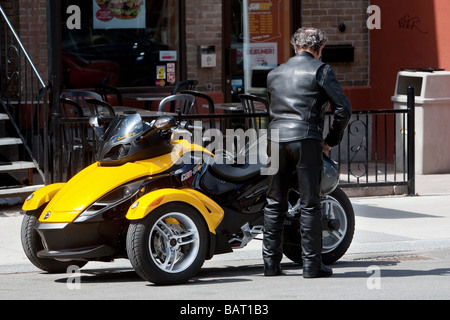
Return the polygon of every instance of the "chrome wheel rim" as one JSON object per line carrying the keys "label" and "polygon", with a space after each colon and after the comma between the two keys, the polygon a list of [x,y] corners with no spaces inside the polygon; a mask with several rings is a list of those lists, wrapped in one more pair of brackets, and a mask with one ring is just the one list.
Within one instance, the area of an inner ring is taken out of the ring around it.
{"label": "chrome wheel rim", "polygon": [[183,213],[173,212],[164,215],[156,221],[151,230],[148,244],[152,259],[156,266],[163,271],[169,273],[179,273],[190,267],[198,255],[200,244],[199,232],[193,220]]}
{"label": "chrome wheel rim", "polygon": [[335,219],[339,221],[341,226],[336,230],[323,230],[322,234],[323,238],[323,248],[322,253],[327,253],[332,251],[337,248],[344,239],[347,232],[347,228],[348,224],[346,214],[343,208],[337,200],[330,196],[326,196],[322,201],[322,215],[323,219]]}

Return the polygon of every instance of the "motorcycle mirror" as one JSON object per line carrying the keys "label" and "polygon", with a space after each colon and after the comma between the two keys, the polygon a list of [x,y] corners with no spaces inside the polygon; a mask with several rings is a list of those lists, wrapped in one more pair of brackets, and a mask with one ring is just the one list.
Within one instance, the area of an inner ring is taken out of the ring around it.
{"label": "motorcycle mirror", "polygon": [[157,132],[161,131],[162,130],[168,130],[174,127],[176,123],[175,124],[175,119],[171,116],[162,116],[152,121],[150,124],[151,127],[145,132],[144,132],[142,136],[137,139],[136,142],[138,144],[152,136]]}
{"label": "motorcycle mirror", "polygon": [[95,115],[89,119],[89,125],[94,129],[94,133],[101,139],[103,138],[104,133],[102,128],[104,123],[103,122],[102,118],[98,115]]}

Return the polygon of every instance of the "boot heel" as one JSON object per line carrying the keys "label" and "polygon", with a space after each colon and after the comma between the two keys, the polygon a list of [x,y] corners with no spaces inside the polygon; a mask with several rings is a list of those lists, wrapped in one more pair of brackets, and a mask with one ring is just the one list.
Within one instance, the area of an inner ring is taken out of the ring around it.
{"label": "boot heel", "polygon": [[328,277],[332,276],[333,272],[331,268],[328,267],[323,264],[321,264],[320,268],[317,270],[309,270],[304,268],[303,271],[303,278],[313,278]]}

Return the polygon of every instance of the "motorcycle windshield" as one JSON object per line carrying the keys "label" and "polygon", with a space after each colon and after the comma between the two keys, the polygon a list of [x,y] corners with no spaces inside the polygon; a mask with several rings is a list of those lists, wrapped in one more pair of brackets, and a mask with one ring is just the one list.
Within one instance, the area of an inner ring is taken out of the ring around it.
{"label": "motorcycle windshield", "polygon": [[119,117],[115,118],[106,131],[104,137],[104,142],[108,142],[110,141],[114,143],[119,142],[134,137],[138,135],[147,129],[148,125],[143,122],[141,116],[138,114],[132,114],[125,117]]}

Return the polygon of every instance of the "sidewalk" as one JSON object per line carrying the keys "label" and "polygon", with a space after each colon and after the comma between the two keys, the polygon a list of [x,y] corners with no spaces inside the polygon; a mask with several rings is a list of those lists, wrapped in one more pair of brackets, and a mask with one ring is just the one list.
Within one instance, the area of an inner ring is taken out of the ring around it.
{"label": "sidewalk", "polygon": [[[450,174],[444,175],[422,175],[416,176],[416,192],[419,196],[395,196],[351,198],[356,217],[356,228],[353,241],[346,255],[342,259],[355,254],[374,255],[391,254],[395,252],[417,250],[427,250],[450,247]],[[0,208],[0,270],[7,268],[14,268],[15,272],[20,272],[20,268],[32,267],[23,253],[20,238],[20,229],[22,218],[19,207]],[[229,254],[215,256],[213,260],[261,259],[261,241],[256,240],[251,242],[247,247]]]}
{"label": "sidewalk", "polygon": [[416,175],[416,196],[393,196],[379,197],[351,198],[356,216],[356,228],[354,240],[348,253],[370,253],[436,249],[450,247],[450,213],[448,209],[450,202],[450,174],[443,175]]}
{"label": "sidewalk", "polygon": [[[450,174],[443,174],[439,175],[416,175],[416,196],[394,196],[354,197],[350,198],[354,208],[356,219],[356,228],[353,241],[346,255],[342,259],[356,255],[390,255],[396,252],[406,251],[427,250],[443,248],[450,248]],[[261,259],[261,241],[252,241],[245,249],[237,250],[233,253],[215,257],[214,259],[230,260],[235,259]]]}

